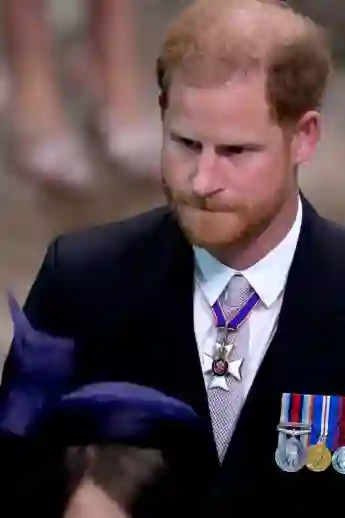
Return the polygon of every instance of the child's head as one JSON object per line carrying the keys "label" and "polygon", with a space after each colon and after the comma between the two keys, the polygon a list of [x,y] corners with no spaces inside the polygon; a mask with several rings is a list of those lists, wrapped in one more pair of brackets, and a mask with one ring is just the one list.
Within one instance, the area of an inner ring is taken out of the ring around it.
{"label": "child's head", "polygon": [[138,448],[132,446],[109,444],[102,445],[82,446],[69,447],[66,453],[64,465],[67,485],[67,502],[66,509],[64,514],[65,518],[123,518],[132,513],[135,503],[139,501],[141,493],[149,490],[164,474],[165,463],[162,454],[159,450]]}
{"label": "child's head", "polygon": [[202,434],[199,419],[190,407],[155,390],[125,383],[101,383],[83,387],[77,391],[63,397],[60,404],[42,425],[32,461],[32,507],[37,517],[53,518],[116,518],[149,516],[150,518],[176,515],[183,502],[184,510],[192,502],[190,492],[190,480],[197,469]]}

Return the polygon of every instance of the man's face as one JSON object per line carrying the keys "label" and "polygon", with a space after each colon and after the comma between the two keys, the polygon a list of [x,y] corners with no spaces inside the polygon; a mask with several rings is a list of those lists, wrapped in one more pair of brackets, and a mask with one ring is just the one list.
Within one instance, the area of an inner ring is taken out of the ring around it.
{"label": "man's face", "polygon": [[293,140],[271,117],[265,91],[265,79],[262,74],[254,72],[244,77],[236,76],[230,81],[220,86],[200,88],[186,85],[181,78],[173,79],[169,92],[169,104],[163,118],[164,134],[162,153],[162,164],[163,182],[168,200],[192,243],[206,248],[239,243],[258,237],[280,211],[288,198],[296,194],[297,186]]}
{"label": "man's face", "polygon": [[102,489],[94,484],[93,482],[86,479],[80,485],[72,496],[70,503],[64,515],[64,518],[128,518],[127,514],[122,509],[117,503],[110,499]]}

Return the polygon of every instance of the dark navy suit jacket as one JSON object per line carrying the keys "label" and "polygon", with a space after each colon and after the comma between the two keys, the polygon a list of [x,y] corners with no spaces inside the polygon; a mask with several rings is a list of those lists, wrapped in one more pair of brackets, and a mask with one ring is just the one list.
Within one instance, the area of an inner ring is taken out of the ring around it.
{"label": "dark navy suit jacket", "polygon": [[[277,331],[253,383],[222,467],[218,466],[216,452],[212,437],[206,394],[193,327],[194,258],[192,249],[169,211],[163,207],[124,221],[59,237],[51,244],[24,308],[33,325],[50,333],[74,338],[77,346],[76,385],[102,380],[123,380],[151,386],[191,404],[204,420],[209,439],[199,453],[204,459],[202,471],[199,466],[190,486],[208,487],[200,493],[194,508],[219,517],[240,517],[263,513],[270,513],[321,516],[322,504],[331,512],[336,502],[341,502],[345,478],[330,468],[321,474],[304,469],[296,473],[287,473],[279,469],[274,460],[282,392],[291,392],[303,394],[345,395],[345,230],[333,223],[324,219],[303,198],[303,219],[301,232],[288,280]],[[1,391],[4,396],[13,369],[10,353],[5,365]]]}

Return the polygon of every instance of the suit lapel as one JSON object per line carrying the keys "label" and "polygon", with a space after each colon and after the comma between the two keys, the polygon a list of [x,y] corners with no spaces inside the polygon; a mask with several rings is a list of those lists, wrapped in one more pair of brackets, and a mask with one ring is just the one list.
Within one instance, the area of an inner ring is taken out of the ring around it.
{"label": "suit lapel", "polygon": [[159,352],[162,356],[162,360],[169,365],[162,381],[173,395],[179,397],[193,406],[198,413],[204,416],[208,416],[208,410],[204,383],[194,331],[193,305],[194,289],[194,256],[192,248],[188,243],[179,227],[171,216],[170,226],[166,234],[167,238],[163,251],[160,249],[160,254],[163,259],[163,269],[158,277],[160,281],[156,288],[156,309],[159,313],[160,317],[158,326],[156,330],[164,346]]}

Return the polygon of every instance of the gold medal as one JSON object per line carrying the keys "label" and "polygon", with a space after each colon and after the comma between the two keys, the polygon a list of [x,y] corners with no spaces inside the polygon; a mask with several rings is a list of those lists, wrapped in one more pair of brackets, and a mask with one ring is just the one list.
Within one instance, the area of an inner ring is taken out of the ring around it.
{"label": "gold medal", "polygon": [[331,453],[324,442],[320,442],[317,444],[312,446],[308,448],[307,454],[306,467],[310,470],[316,472],[322,472],[326,470],[330,466],[332,462],[332,457]]}

